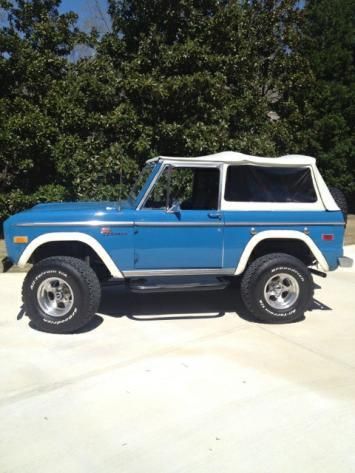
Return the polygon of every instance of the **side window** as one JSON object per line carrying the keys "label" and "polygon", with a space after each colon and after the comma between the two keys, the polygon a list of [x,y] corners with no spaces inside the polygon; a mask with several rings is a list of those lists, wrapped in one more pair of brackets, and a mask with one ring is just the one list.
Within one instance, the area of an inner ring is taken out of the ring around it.
{"label": "side window", "polygon": [[317,198],[311,174],[310,169],[304,168],[268,167],[245,165],[229,166],[227,172],[225,195],[225,201],[244,202],[268,202],[283,203],[287,202],[302,203],[311,203],[316,202]]}
{"label": "side window", "polygon": [[214,210],[218,208],[219,180],[219,170],[215,168],[194,168],[166,166],[162,174],[153,188],[144,206],[147,209],[166,209],[176,202],[180,204],[181,209],[190,210]]}

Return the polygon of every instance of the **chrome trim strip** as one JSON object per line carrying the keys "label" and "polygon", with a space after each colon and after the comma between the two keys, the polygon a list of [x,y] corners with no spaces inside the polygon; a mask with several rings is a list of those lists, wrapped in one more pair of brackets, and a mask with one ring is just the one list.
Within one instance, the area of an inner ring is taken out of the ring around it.
{"label": "chrome trim strip", "polygon": [[205,221],[207,222],[136,222],[135,226],[140,227],[208,227],[215,226],[219,227],[224,225],[223,222],[209,222]]}
{"label": "chrome trim strip", "polygon": [[225,269],[217,268],[204,268],[206,269],[197,268],[195,269],[187,268],[185,269],[150,269],[142,270],[144,269],[123,271],[124,277],[132,277],[155,276],[166,276],[189,275],[219,275],[230,276],[234,274],[236,268],[223,268]]}
{"label": "chrome trim strip", "polygon": [[278,226],[282,227],[289,226],[344,226],[345,224],[341,222],[225,222],[221,221],[217,222],[202,221],[192,222],[173,222],[155,221],[151,222],[145,221],[139,221],[135,222],[131,221],[105,221],[92,220],[88,221],[79,221],[47,222],[34,222],[18,223],[14,226],[23,227],[57,227],[80,226],[99,227],[103,226],[124,227],[130,227],[134,226],[141,227],[217,227],[225,226],[228,227],[251,226],[255,227],[260,226],[266,227],[271,226]]}
{"label": "chrome trim strip", "polygon": [[74,221],[52,222],[54,221],[48,222],[31,222],[21,223],[15,224],[15,226],[26,227],[51,227],[56,226],[54,227],[67,226],[88,226],[92,227],[111,226],[117,226],[121,227],[134,226],[134,221],[107,221],[91,220],[89,221]]}
{"label": "chrome trim strip", "polygon": [[306,221],[300,222],[250,222],[246,221],[234,222],[230,222],[226,221],[224,225],[228,227],[232,226],[266,226],[264,227],[271,226],[344,226],[345,224],[341,222],[304,222]]}
{"label": "chrome trim strip", "polygon": [[171,222],[157,221],[149,222],[139,221],[135,223],[135,226],[140,227],[173,227],[177,226],[184,227],[208,227],[215,226],[219,227],[224,226],[228,227],[251,226],[253,227],[258,226],[268,227],[269,226],[329,226],[327,225],[336,226],[342,226],[345,224],[338,222],[255,222],[228,222],[224,223],[223,221],[215,222],[204,221],[190,222]]}

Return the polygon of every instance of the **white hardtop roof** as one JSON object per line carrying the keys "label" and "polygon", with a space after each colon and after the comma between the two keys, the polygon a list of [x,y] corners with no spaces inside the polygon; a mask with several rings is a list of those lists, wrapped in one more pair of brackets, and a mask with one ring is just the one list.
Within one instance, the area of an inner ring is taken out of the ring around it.
{"label": "white hardtop roof", "polygon": [[302,155],[286,155],[278,158],[266,157],[259,157],[248,155],[242,153],[230,151],[222,152],[205,156],[195,157],[173,157],[161,156],[148,160],[147,163],[160,161],[173,162],[189,162],[193,163],[200,162],[237,163],[267,165],[302,166],[315,165],[315,158]]}

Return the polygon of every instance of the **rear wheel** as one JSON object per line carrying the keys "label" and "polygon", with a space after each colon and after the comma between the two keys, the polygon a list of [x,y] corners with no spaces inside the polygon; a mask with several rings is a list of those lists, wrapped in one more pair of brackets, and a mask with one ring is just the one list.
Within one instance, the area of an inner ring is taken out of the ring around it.
{"label": "rear wheel", "polygon": [[79,259],[71,257],[49,257],[34,265],[25,278],[22,292],[25,311],[35,326],[41,330],[53,333],[68,333],[73,332],[84,326],[94,317],[99,305],[101,293],[100,283],[94,271],[86,263]]}
{"label": "rear wheel", "polygon": [[272,323],[280,323],[291,322],[300,318],[309,307],[313,296],[313,281],[310,273],[305,265],[298,259],[290,255],[279,253],[274,253],[257,258],[247,269],[242,277],[241,288],[241,296],[247,308],[254,317],[262,321]]}

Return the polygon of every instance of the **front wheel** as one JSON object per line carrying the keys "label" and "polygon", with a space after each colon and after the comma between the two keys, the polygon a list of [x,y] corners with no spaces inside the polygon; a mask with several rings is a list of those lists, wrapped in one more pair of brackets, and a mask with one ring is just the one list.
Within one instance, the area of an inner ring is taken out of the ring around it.
{"label": "front wheel", "polygon": [[49,257],[34,265],[25,278],[22,293],[25,312],[37,328],[44,331],[54,333],[71,333],[86,325],[94,316],[100,303],[101,289],[97,276],[90,266],[81,260],[73,257]]}
{"label": "front wheel", "polygon": [[309,308],[313,295],[313,281],[310,273],[307,267],[298,259],[290,255],[279,253],[274,253],[257,258],[247,269],[242,277],[241,288],[241,295],[244,303],[252,315],[259,320],[270,323],[282,323],[294,321],[302,317],[305,311]]}

